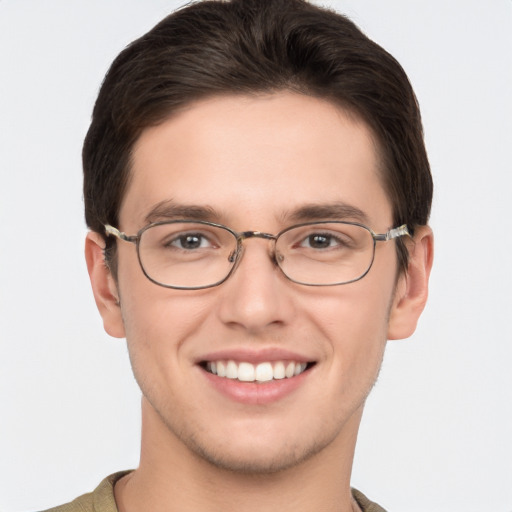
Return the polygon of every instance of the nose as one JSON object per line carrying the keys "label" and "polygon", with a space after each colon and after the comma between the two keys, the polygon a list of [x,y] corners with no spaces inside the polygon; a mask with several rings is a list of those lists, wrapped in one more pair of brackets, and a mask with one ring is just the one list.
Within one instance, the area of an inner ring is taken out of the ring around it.
{"label": "nose", "polygon": [[222,286],[222,295],[218,305],[219,317],[224,324],[254,334],[289,323],[293,315],[293,285],[282,273],[275,263],[269,240],[259,238],[245,239],[240,259],[234,272]]}

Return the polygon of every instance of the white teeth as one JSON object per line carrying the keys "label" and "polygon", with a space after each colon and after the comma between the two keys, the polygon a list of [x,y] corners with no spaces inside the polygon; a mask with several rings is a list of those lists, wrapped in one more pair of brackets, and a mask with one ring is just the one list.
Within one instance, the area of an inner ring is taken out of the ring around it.
{"label": "white teeth", "polygon": [[306,365],[305,363],[301,364],[297,363],[295,366],[294,373],[295,376],[298,375],[304,371],[306,367]]}
{"label": "white teeth", "polygon": [[255,369],[253,364],[243,362],[238,365],[238,379],[241,381],[247,382],[251,382],[255,380]]}
{"label": "white teeth", "polygon": [[242,362],[238,363],[232,360],[227,361],[211,361],[206,364],[207,371],[220,377],[225,377],[231,379],[237,379],[243,382],[265,382],[298,376],[306,369],[308,363],[302,363],[291,361],[262,362],[256,365],[246,362]]}
{"label": "white teeth", "polygon": [[226,377],[232,379],[237,379],[238,377],[238,368],[237,364],[233,361],[228,361],[226,369]]}
{"label": "white teeth", "polygon": [[256,370],[256,380],[260,382],[262,382],[269,381],[273,379],[273,368],[271,363],[267,362],[265,363],[261,363],[257,365]]}
{"label": "white teeth", "polygon": [[273,375],[274,379],[281,379],[285,378],[285,367],[283,362],[278,362],[274,364]]}
{"label": "white teeth", "polygon": [[213,368],[214,365],[216,364],[217,374],[220,377],[226,377],[226,368],[225,364],[221,361],[219,361],[216,363],[212,363],[211,368],[212,373],[214,373]]}

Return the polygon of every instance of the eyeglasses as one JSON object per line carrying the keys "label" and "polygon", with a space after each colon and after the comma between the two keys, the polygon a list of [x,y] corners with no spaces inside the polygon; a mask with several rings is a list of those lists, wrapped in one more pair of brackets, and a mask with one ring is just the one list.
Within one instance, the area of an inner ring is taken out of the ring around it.
{"label": "eyeglasses", "polygon": [[152,223],[144,227],[135,235],[130,236],[109,225],[105,225],[106,233],[136,245],[139,262],[143,272],[149,280],[160,286],[176,289],[191,290],[215,287],[226,281],[235,270],[243,255],[243,241],[250,238],[261,238],[271,241],[273,261],[290,281],[306,286],[327,286],[347,284],[361,279],[369,272],[374,260],[376,243],[410,235],[406,225],[392,229],[383,234],[376,234],[368,227],[355,222],[335,221],[309,222],[288,227],[276,235],[255,231],[236,232],[225,226],[211,222],[190,220],[177,220]]}

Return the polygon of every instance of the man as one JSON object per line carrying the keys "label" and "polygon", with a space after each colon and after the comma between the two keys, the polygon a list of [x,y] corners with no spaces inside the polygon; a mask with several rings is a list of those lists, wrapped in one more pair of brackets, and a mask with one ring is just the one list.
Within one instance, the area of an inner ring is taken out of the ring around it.
{"label": "man", "polygon": [[101,88],[83,150],[86,221],[91,230],[86,241],[86,257],[94,295],[107,332],[114,337],[126,337],[134,373],[143,393],[141,465],[134,471],[111,475],[94,491],[54,511],[260,511],[269,507],[284,511],[383,511],[349,484],[357,434],[365,401],[377,377],[387,340],[411,336],[425,304],[433,251],[432,233],[428,225],[432,185],[417,103],[407,78],[399,64],[344,17],[298,0],[197,2],[173,14],[122,52],[112,65]]}

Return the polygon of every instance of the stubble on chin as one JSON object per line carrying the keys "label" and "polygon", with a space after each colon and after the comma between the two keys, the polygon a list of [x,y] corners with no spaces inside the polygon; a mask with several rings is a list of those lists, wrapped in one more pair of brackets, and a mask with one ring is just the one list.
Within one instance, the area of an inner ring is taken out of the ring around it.
{"label": "stubble on chin", "polygon": [[254,439],[249,432],[241,447],[237,447],[230,442],[229,435],[221,441],[212,439],[207,431],[208,427],[194,429],[174,424],[153,408],[153,412],[157,414],[168,435],[184,450],[199,464],[241,476],[263,477],[277,474],[294,469],[312,460],[342,438],[342,431],[349,431],[350,441],[346,444],[351,447],[345,455],[352,457],[365,399],[361,402],[343,422],[330,428],[318,428],[316,437],[310,432],[304,432],[302,437],[293,439],[293,432],[288,436],[288,440],[278,446],[271,447],[267,450],[257,447]]}
{"label": "stubble on chin", "polygon": [[193,435],[184,441],[187,447],[194,455],[213,467],[228,472],[248,476],[256,476],[274,475],[295,468],[316,455],[332,442],[332,439],[318,440],[306,447],[298,444],[288,444],[280,447],[278,452],[273,454],[266,453],[250,454],[236,454],[229,450],[221,450],[208,446]]}

